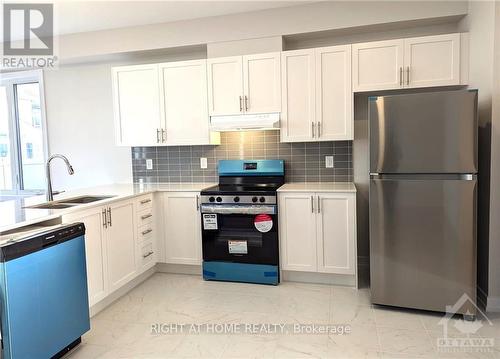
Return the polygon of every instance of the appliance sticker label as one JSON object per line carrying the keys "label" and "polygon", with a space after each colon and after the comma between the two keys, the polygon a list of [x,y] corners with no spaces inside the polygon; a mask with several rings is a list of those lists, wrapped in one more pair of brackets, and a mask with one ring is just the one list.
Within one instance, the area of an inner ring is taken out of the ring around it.
{"label": "appliance sticker label", "polygon": [[228,245],[229,253],[232,254],[248,254],[247,241],[243,240],[230,240],[228,241]]}
{"label": "appliance sticker label", "polygon": [[255,227],[259,232],[264,233],[268,232],[272,229],[273,225],[273,223],[272,219],[269,215],[265,214],[260,214],[255,217],[254,222]]}
{"label": "appliance sticker label", "polygon": [[203,229],[208,230],[216,230],[218,229],[217,220],[217,214],[203,214]]}

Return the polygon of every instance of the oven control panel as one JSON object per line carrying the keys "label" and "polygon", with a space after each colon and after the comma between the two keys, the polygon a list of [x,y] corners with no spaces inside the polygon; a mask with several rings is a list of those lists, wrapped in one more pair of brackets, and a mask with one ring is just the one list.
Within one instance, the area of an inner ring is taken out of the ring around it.
{"label": "oven control panel", "polygon": [[215,195],[201,195],[201,203],[224,204],[276,204],[277,200],[275,195],[259,196],[252,196],[242,195],[238,196],[232,195],[223,195],[219,196]]}

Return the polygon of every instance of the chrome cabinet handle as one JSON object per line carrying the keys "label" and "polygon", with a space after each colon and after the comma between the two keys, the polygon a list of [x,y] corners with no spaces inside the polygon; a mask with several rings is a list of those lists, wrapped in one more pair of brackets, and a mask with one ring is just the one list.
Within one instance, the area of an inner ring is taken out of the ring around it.
{"label": "chrome cabinet handle", "polygon": [[160,143],[160,130],[161,129],[157,128],[157,143]]}
{"label": "chrome cabinet handle", "polygon": [[243,110],[242,100],[242,96],[239,96],[239,102],[240,112],[244,111]]}
{"label": "chrome cabinet handle", "polygon": [[112,224],[112,221],[111,208],[108,208],[108,211],[107,209],[109,217],[108,220],[108,224],[111,228]]}
{"label": "chrome cabinet handle", "polygon": [[401,88],[403,85],[403,67],[400,67],[399,76],[399,81]]}
{"label": "chrome cabinet handle", "polygon": [[313,122],[311,123],[312,129],[312,136],[314,139],[315,135],[315,123]]}
{"label": "chrome cabinet handle", "polygon": [[196,206],[198,212],[200,210],[199,201],[199,195],[196,195]]}
{"label": "chrome cabinet handle", "polygon": [[143,215],[142,214],[141,219],[144,220],[148,218],[152,217],[152,214],[145,214],[147,215]]}
{"label": "chrome cabinet handle", "polygon": [[152,251],[151,251],[146,254],[144,255],[143,253],[143,258],[146,258],[152,255],[153,254],[155,253]]}
{"label": "chrome cabinet handle", "polygon": [[246,96],[244,96],[245,102],[245,111],[248,111],[248,97]]}
{"label": "chrome cabinet handle", "polygon": [[310,197],[311,201],[311,213],[314,213],[314,200],[313,196]]}
{"label": "chrome cabinet handle", "polygon": [[320,196],[317,196],[317,213],[320,213],[321,211],[320,202],[321,204],[320,200]]}
{"label": "chrome cabinet handle", "polygon": [[162,129],[161,130],[161,135],[162,133],[161,137],[162,143],[166,142],[166,130]]}
{"label": "chrome cabinet handle", "polygon": [[148,199],[140,201],[140,204],[143,205],[147,203],[151,202],[151,199]]}
{"label": "chrome cabinet handle", "polygon": [[407,74],[407,85],[410,85],[410,66],[407,66],[407,72],[406,70]]}
{"label": "chrome cabinet handle", "polygon": [[105,228],[107,228],[107,214],[106,209],[104,209],[102,210],[103,226]]}
{"label": "chrome cabinet handle", "polygon": [[144,231],[142,231],[142,235],[146,235],[152,232],[152,229],[148,229]]}
{"label": "chrome cabinet handle", "polygon": [[321,123],[322,122],[318,121],[317,126],[317,137],[320,138],[321,134]]}

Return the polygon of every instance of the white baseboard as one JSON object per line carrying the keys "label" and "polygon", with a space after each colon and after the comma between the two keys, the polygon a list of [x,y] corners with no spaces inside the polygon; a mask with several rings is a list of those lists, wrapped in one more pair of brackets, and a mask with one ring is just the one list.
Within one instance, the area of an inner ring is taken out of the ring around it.
{"label": "white baseboard", "polygon": [[496,312],[496,313],[500,312],[500,297],[498,297],[488,296],[486,302],[486,311],[489,312]]}
{"label": "white baseboard", "polygon": [[306,272],[292,271],[281,271],[281,281],[301,282],[305,283],[326,284],[332,285],[351,286],[356,286],[356,279],[354,275],[343,275],[323,273]]}
{"label": "white baseboard", "polygon": [[157,263],[156,266],[156,270],[159,272],[163,273],[186,274],[193,275],[197,275],[201,276],[202,272],[201,265],[189,265],[179,264],[161,263]]}
{"label": "white baseboard", "polygon": [[102,300],[90,307],[89,312],[90,310],[90,317],[93,317],[115,301],[122,297],[131,290],[154,274],[156,272],[156,268],[152,267],[129,282],[119,289],[112,293]]}

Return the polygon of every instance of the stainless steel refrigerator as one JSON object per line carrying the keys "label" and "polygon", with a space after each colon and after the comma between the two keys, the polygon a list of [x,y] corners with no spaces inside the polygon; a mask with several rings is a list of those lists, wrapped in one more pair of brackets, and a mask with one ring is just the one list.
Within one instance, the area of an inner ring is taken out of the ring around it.
{"label": "stainless steel refrigerator", "polygon": [[469,298],[458,309],[458,313],[475,315],[476,287],[476,232],[477,152],[477,91],[455,90],[450,91],[371,97],[369,103],[370,171],[369,217],[370,227],[370,273],[372,302],[378,304],[443,312],[453,310],[445,306],[453,306],[465,293]]}

